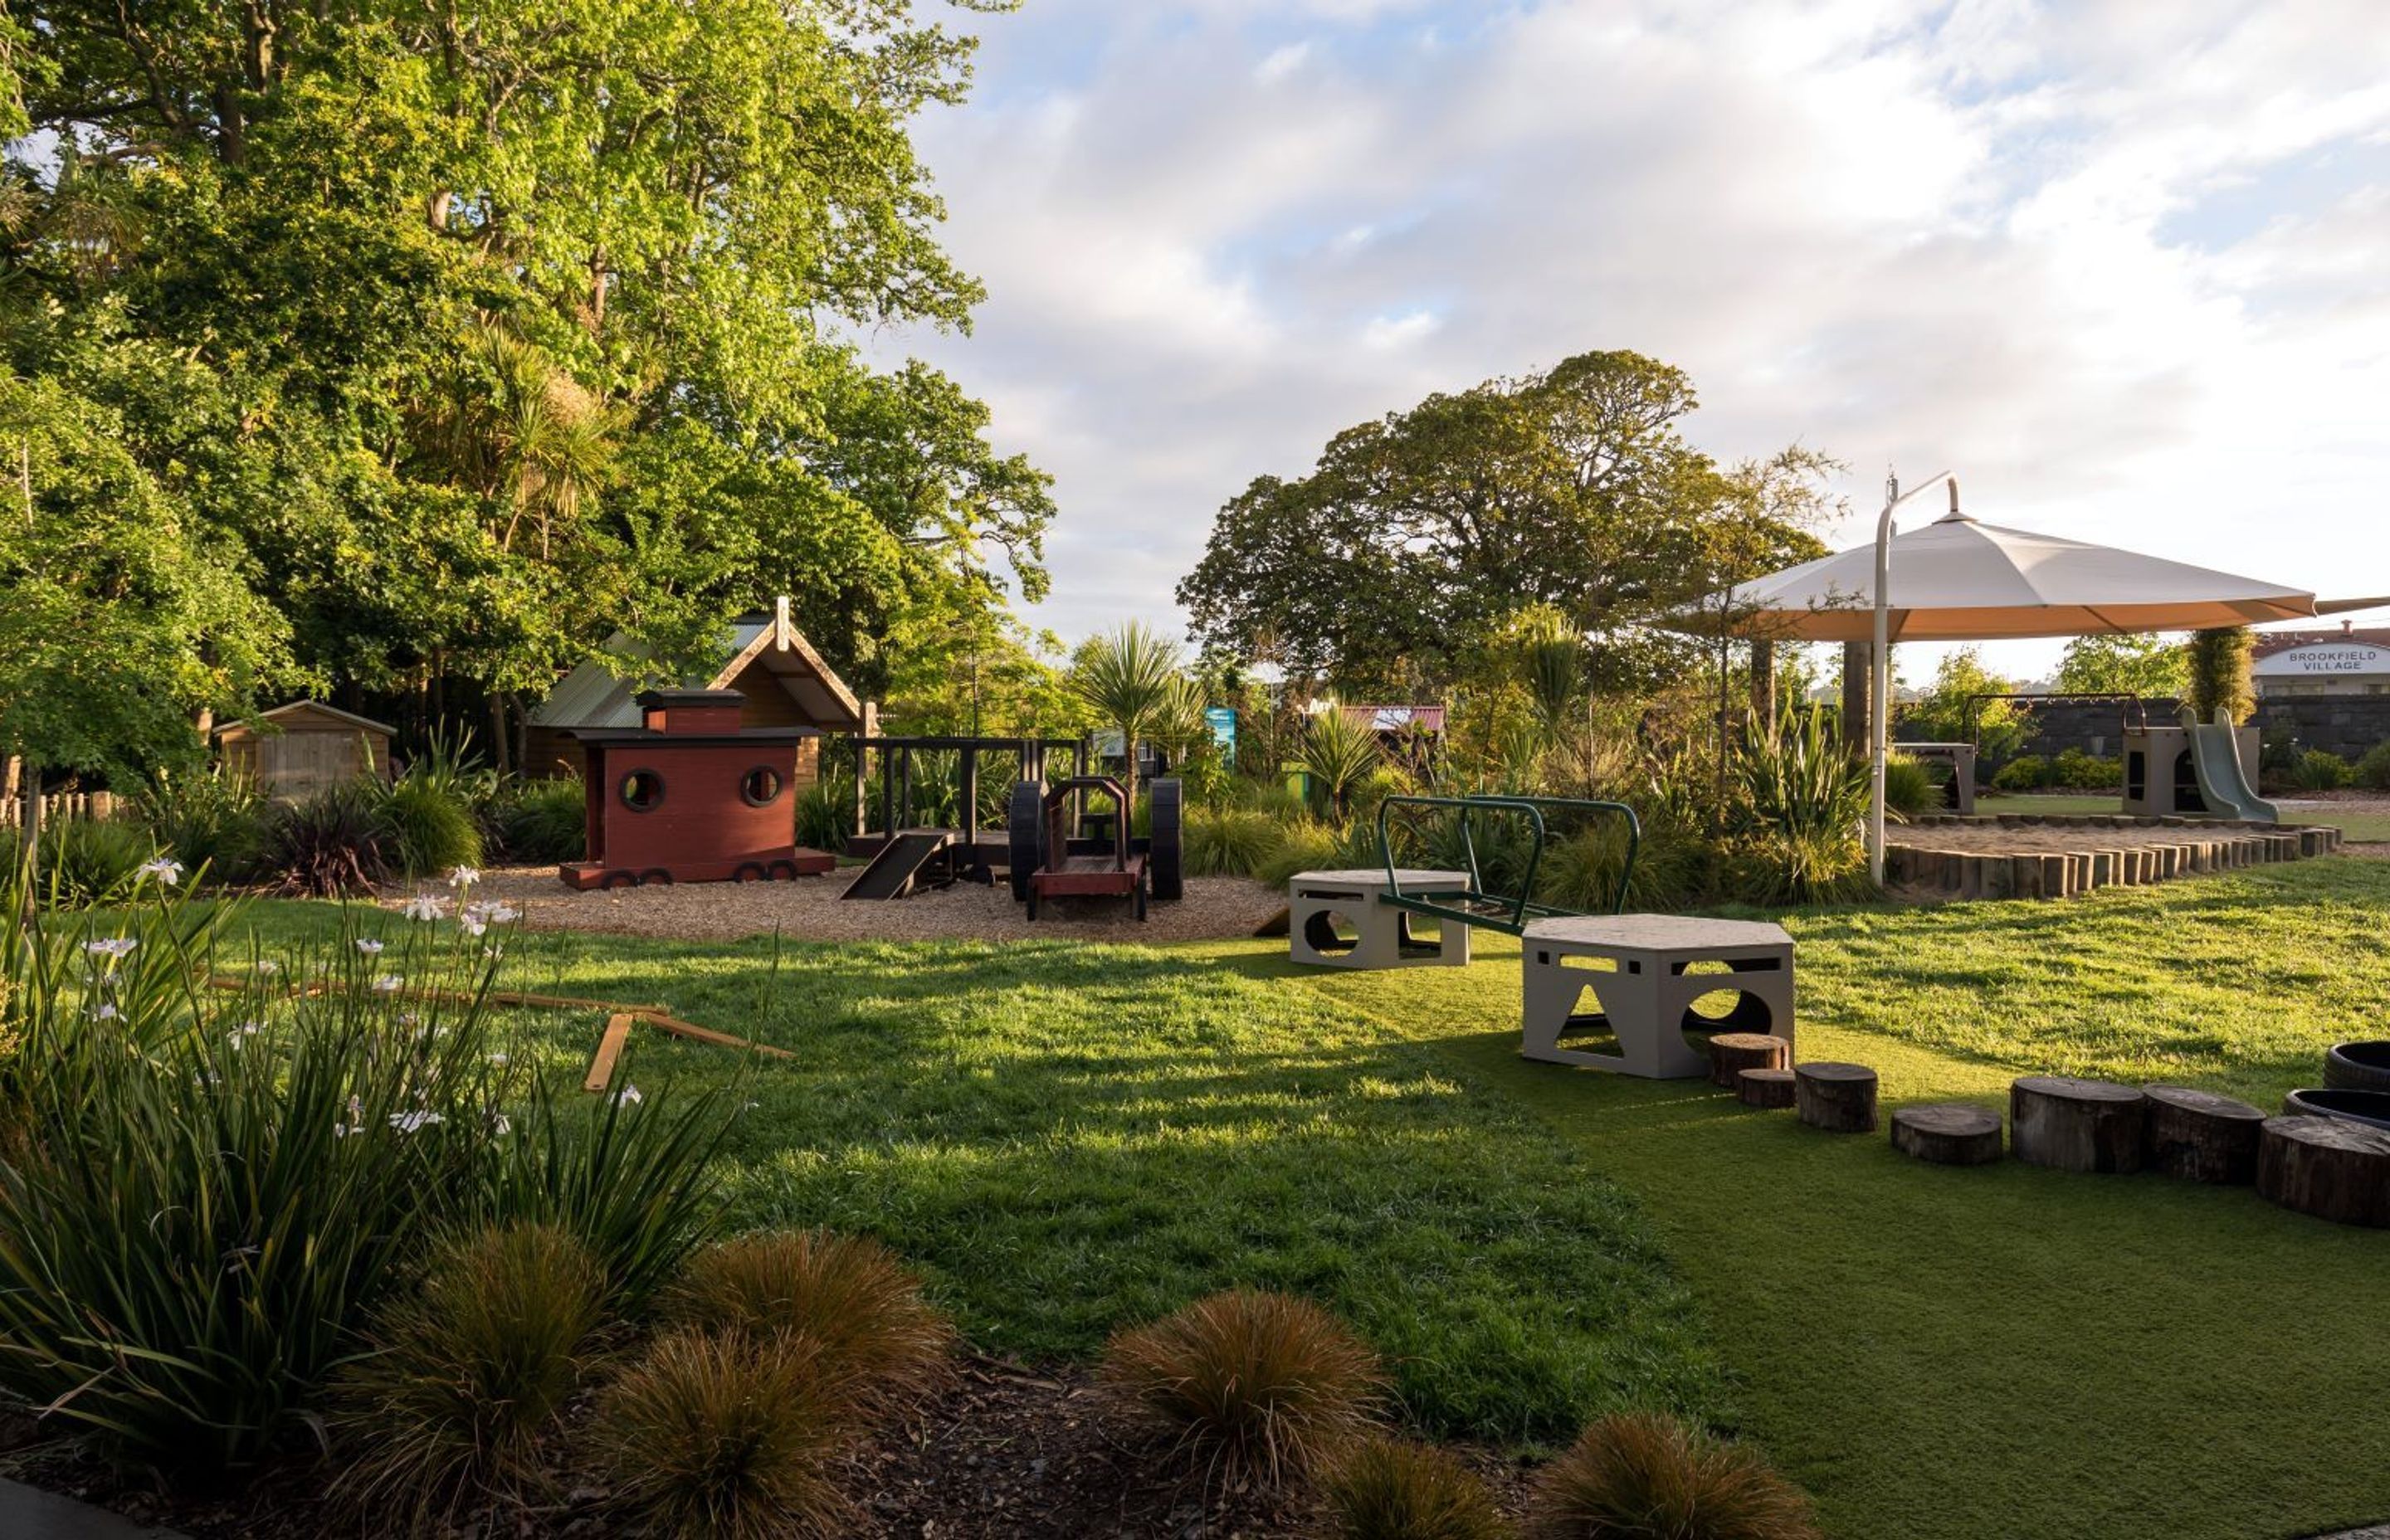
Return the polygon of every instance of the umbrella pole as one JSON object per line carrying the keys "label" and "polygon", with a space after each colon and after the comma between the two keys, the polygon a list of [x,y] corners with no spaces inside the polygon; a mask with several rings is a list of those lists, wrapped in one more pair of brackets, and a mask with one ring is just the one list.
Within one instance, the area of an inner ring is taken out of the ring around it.
{"label": "umbrella pole", "polygon": [[1894,512],[1902,502],[1941,481],[1949,481],[1952,513],[1959,511],[1956,479],[1947,471],[1931,476],[1908,492],[1901,491],[1896,475],[1887,477],[1886,497],[1876,533],[1873,597],[1871,708],[1871,792],[1867,842],[1870,882],[1878,887],[1882,885],[1885,866],[1886,782],[1889,734],[1890,683],[1889,669],[1889,584]]}

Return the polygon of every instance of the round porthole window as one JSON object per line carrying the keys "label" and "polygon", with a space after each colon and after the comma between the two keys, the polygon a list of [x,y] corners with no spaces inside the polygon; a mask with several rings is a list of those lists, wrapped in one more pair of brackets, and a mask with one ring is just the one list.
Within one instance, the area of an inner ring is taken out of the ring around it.
{"label": "round porthole window", "polygon": [[766,806],[777,799],[783,788],[782,777],[777,770],[768,765],[759,765],[748,771],[741,780],[741,795],[747,804],[755,807]]}
{"label": "round porthole window", "polygon": [[651,811],[662,802],[664,793],[664,783],[660,774],[652,769],[636,769],[625,775],[620,785],[620,796],[624,806],[635,812]]}

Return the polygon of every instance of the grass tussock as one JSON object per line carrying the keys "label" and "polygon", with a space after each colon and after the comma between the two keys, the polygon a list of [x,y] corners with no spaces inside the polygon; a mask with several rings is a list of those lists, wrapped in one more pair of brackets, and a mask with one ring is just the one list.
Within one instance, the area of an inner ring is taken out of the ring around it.
{"label": "grass tussock", "polygon": [[798,1333],[818,1345],[826,1371],[848,1380],[861,1407],[877,1413],[893,1410],[936,1388],[948,1373],[956,1334],[945,1317],[922,1297],[919,1278],[885,1247],[872,1238],[814,1230],[753,1233],[710,1247],[694,1255],[665,1302],[672,1316],[692,1327],[764,1337]]}
{"label": "grass tussock", "polygon": [[480,1497],[537,1482],[536,1441],[581,1380],[587,1344],[601,1322],[605,1276],[584,1244],[556,1226],[521,1225],[470,1232],[435,1251],[418,1290],[386,1306],[367,1331],[369,1353],[345,1373],[338,1392],[336,1423],[349,1447],[335,1486],[337,1496],[383,1528],[404,1532],[434,1528]]}
{"label": "grass tussock", "polygon": [[829,1367],[821,1344],[799,1334],[765,1337],[684,1329],[664,1333],[610,1387],[591,1427],[622,1517],[641,1533],[674,1537],[774,1540],[834,1534],[850,1515],[836,1481],[839,1464],[861,1427],[850,1384]]}
{"label": "grass tussock", "polygon": [[1116,1334],[1106,1350],[1104,1377],[1142,1416],[1176,1433],[1176,1452],[1222,1477],[1248,1477],[1271,1485],[1317,1469],[1369,1425],[1385,1385],[1376,1354],[1335,1317],[1308,1301],[1279,1293],[1238,1290],[1207,1296],[1152,1324]]}
{"label": "grass tussock", "polygon": [[1483,1482],[1449,1452],[1408,1440],[1378,1436],[1358,1444],[1327,1471],[1320,1485],[1328,1506],[1331,1533],[1341,1540],[1506,1540],[1511,1533]]}
{"label": "grass tussock", "polygon": [[1818,1540],[1807,1497],[1748,1447],[1717,1441],[1670,1417],[1650,1413],[1620,1413],[1593,1422],[1571,1449],[1546,1467],[1537,1479],[1527,1533],[1531,1540]]}

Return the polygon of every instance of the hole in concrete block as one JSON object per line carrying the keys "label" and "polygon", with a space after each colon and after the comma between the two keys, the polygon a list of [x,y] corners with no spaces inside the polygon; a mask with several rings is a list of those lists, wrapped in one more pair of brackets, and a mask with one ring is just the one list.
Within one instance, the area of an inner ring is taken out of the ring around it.
{"label": "hole in concrete block", "polygon": [[1329,955],[1349,952],[1358,945],[1359,929],[1348,916],[1334,910],[1320,910],[1313,913],[1305,921],[1304,933],[1305,942],[1317,954]]}
{"label": "hole in concrete block", "polygon": [[1757,995],[1729,987],[1706,992],[1690,1002],[1680,1022],[1680,1030],[1688,1033],[1768,1033],[1773,1027],[1773,1013],[1766,1001]]}
{"label": "hole in concrete block", "polygon": [[1398,952],[1405,956],[1416,957],[1435,956],[1442,952],[1446,923],[1438,918],[1415,915],[1407,911],[1398,911]]}
{"label": "hole in concrete block", "polygon": [[1573,1049],[1601,1054],[1616,1055],[1624,1052],[1599,995],[1593,986],[1585,986],[1572,1005],[1561,1035],[1563,1043]]}

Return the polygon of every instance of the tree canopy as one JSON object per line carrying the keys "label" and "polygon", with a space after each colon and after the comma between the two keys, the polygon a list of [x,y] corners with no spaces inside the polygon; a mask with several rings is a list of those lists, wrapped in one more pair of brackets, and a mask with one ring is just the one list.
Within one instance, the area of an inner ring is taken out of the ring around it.
{"label": "tree canopy", "polygon": [[238,710],[252,683],[484,699],[539,690],[618,623],[669,657],[704,652],[722,620],[789,592],[816,645],[867,689],[879,684],[880,640],[918,615],[979,613],[1043,591],[1042,534],[1053,512],[1045,475],[988,443],[986,408],[926,365],[875,367],[854,337],[887,322],[963,328],[980,291],[937,244],[942,207],[908,138],[914,114],[964,94],[974,43],[901,0],[337,0],[332,4],[32,0],[4,39],[15,138],[0,193],[0,339],[9,371],[122,446],[125,475],[89,485],[125,519],[132,485],[174,507],[187,541],[274,639],[246,673],[216,668],[212,705]]}
{"label": "tree canopy", "polygon": [[1606,634],[1632,651],[1625,630],[1723,585],[1820,553],[1809,528],[1823,507],[1813,475],[1830,462],[1798,447],[1764,463],[1725,468],[1684,442],[1679,427],[1698,403],[1684,372],[1631,352],[1589,352],[1545,371],[1442,395],[1335,435],[1308,476],[1259,478],[1221,509],[1203,558],[1177,590],[1206,646],[1349,689],[1373,690],[1416,678],[1447,677],[1473,649],[1482,649],[1523,605],[1549,606],[1581,633]]}

